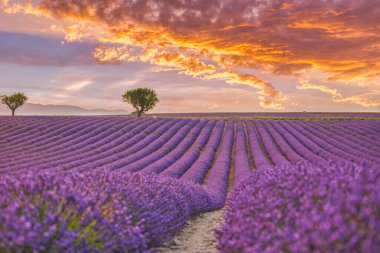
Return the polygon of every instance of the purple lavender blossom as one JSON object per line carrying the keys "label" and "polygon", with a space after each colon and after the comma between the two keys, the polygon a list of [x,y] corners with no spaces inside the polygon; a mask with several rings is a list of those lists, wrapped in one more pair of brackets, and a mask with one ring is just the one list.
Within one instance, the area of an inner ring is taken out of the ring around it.
{"label": "purple lavender blossom", "polygon": [[371,169],[364,169],[348,164],[344,166],[315,167],[302,165],[281,167],[257,171],[234,189],[227,202],[227,212],[224,225],[216,231],[219,252],[227,253],[236,252],[261,252],[265,253],[278,252],[347,252],[370,253],[380,252],[380,171]]}
{"label": "purple lavender blossom", "polygon": [[183,227],[190,216],[212,209],[211,201],[207,193],[202,187],[178,181],[173,179],[154,176],[96,170],[91,172],[81,173],[75,172],[67,174],[46,173],[34,174],[30,173],[0,177],[0,252],[33,252],[37,251],[70,252],[146,252],[168,240]]}

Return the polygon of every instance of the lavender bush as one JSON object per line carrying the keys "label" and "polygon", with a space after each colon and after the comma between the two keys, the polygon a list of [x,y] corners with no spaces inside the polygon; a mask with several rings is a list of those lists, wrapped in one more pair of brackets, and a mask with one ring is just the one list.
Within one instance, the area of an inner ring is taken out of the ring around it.
{"label": "lavender bush", "polygon": [[226,253],[251,252],[275,253],[280,252],[314,252],[335,253],[340,252],[375,253],[380,252],[380,170],[364,169],[349,164],[339,167],[333,166],[316,168],[306,164],[295,166],[286,166],[275,169],[271,168],[257,171],[234,189],[227,203],[227,211],[225,224],[216,233],[218,244],[218,251]]}
{"label": "lavender bush", "polygon": [[182,228],[189,217],[212,208],[210,199],[205,191],[199,186],[191,185],[171,179],[165,179],[155,176],[147,175],[113,173],[102,171],[95,171],[84,173],[71,173],[66,175],[49,173],[0,176],[0,252],[149,252],[151,248],[160,245],[172,237],[178,230]]}

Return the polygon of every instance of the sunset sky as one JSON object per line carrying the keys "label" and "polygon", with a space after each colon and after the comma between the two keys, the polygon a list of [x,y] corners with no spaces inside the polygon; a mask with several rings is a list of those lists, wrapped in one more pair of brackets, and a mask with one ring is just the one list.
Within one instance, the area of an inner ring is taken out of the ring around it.
{"label": "sunset sky", "polygon": [[121,94],[126,90],[137,87],[148,87],[156,90],[161,101],[152,112],[182,112],[331,111],[380,112],[380,0],[341,0],[329,1],[289,0],[60,0],[25,1],[0,0],[0,94],[23,92],[29,96],[31,103],[76,105],[85,108],[124,109],[132,112],[132,107],[121,102]]}

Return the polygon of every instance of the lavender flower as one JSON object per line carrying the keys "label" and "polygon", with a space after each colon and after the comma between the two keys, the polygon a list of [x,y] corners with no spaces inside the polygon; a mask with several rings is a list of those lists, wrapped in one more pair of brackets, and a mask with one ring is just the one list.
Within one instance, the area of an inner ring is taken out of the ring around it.
{"label": "lavender flower", "polygon": [[348,163],[346,166],[315,167],[301,165],[284,167],[257,171],[234,189],[227,203],[227,211],[225,224],[216,231],[219,252],[332,252],[358,252],[373,253],[380,252],[380,171],[360,168]]}

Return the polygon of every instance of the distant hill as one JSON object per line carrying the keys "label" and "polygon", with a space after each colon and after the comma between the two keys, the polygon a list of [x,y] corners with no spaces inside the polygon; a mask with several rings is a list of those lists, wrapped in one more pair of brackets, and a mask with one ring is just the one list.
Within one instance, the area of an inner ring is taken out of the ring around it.
{"label": "distant hill", "polygon": [[[122,110],[113,110],[95,109],[91,110],[82,108],[77,106],[69,105],[45,105],[39,104],[27,103],[16,111],[16,115],[125,115],[129,112]],[[0,115],[10,115],[10,110],[2,104],[0,107]]]}

